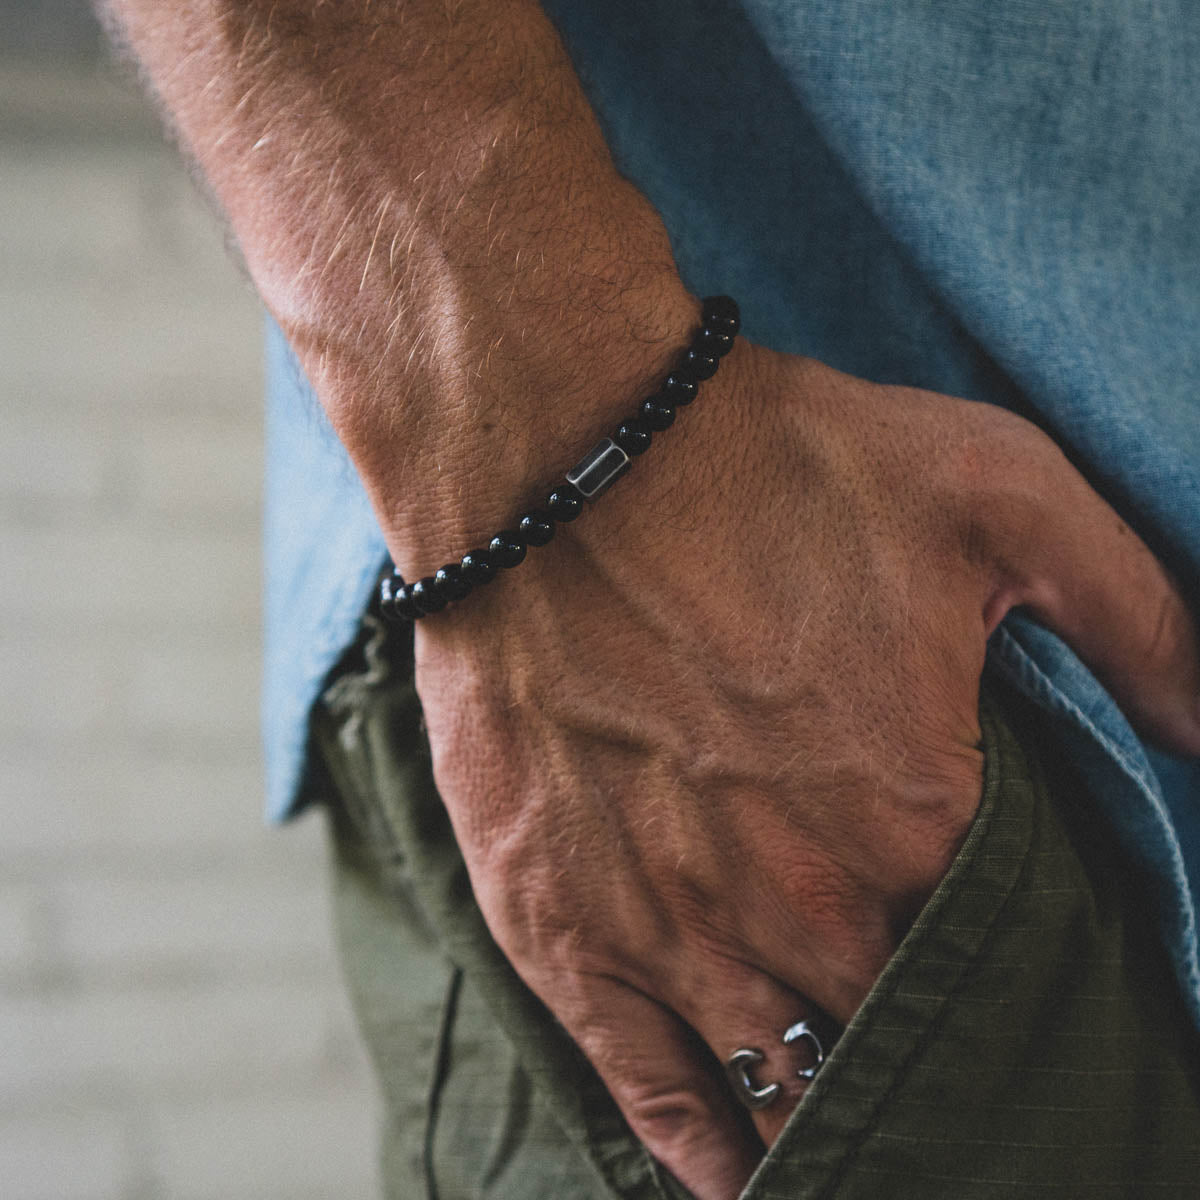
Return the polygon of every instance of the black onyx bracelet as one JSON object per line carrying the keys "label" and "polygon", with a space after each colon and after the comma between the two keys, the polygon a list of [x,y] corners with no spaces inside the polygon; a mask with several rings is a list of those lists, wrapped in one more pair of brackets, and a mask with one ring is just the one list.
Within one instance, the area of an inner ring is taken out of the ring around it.
{"label": "black onyx bracelet", "polygon": [[487,548],[470,550],[459,562],[447,564],[431,575],[407,584],[396,570],[379,585],[382,614],[397,621],[410,621],[441,611],[450,603],[462,600],[476,587],[492,581],[502,569],[517,567],[525,558],[529,547],[545,546],[553,537],[556,523],[572,522],[581,514],[584,500],[592,501],[629,468],[633,459],[648,450],[654,433],[670,428],[678,410],[695,400],[699,383],[715,375],[721,359],[731,350],[741,324],[737,303],[726,295],[703,299],[701,328],[657,393],[642,402],[635,416],[621,423],[611,438],[605,438],[566,474],[566,483],[549,492],[544,508],[524,513],[513,529],[505,529],[492,538]]}

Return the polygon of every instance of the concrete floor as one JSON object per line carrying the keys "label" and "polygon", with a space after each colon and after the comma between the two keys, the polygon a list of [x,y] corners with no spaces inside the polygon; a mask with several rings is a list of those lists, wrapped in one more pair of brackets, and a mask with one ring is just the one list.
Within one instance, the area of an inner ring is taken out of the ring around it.
{"label": "concrete floor", "polygon": [[262,828],[258,736],[260,409],[259,304],[223,250],[222,234],[132,89],[89,67],[47,72],[0,66],[0,659],[5,685],[0,693],[0,1194],[19,1200],[353,1200],[374,1195],[376,1097],[336,975],[326,907],[323,843],[316,819],[282,832]]}

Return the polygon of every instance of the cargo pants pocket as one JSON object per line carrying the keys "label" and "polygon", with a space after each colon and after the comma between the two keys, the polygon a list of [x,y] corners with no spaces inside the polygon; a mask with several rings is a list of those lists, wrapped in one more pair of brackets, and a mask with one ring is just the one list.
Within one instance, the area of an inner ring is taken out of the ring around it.
{"label": "cargo pants pocket", "polygon": [[985,754],[985,790],[975,823],[951,869],[832,1052],[803,1101],[743,1194],[749,1200],[1008,1200],[1020,1194],[1071,1200],[1081,1196],[1194,1196],[1200,1176],[1200,1090],[1195,1038],[1162,947],[1142,882],[1124,864],[1114,839],[1096,823],[1097,806],[1067,765],[1040,751],[1045,728],[1011,696],[1001,709],[986,689],[981,709]]}
{"label": "cargo pants pocket", "polygon": [[[1200,1172],[1195,1047],[1162,954],[1153,941],[1136,884],[1113,858],[1112,841],[1093,828],[1089,800],[1065,771],[1048,775],[1039,760],[1035,727],[1012,728],[1012,707],[986,689],[981,707],[986,781],[979,813],[951,868],[744,1192],[744,1200],[995,1199],[1034,1190],[1038,1196],[1188,1194]],[[388,1109],[383,1167],[390,1197],[610,1200],[680,1200],[686,1195],[633,1137],[594,1071],[551,1015],[521,982],[487,933],[432,776],[408,651],[368,620],[358,662],[331,684],[313,721],[314,739],[329,778],[336,846],[339,933],[351,992],[382,1082]]]}

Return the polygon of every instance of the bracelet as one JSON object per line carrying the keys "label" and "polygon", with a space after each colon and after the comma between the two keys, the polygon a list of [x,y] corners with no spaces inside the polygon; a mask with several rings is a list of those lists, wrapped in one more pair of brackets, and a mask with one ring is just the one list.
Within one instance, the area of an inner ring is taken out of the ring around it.
{"label": "bracelet", "polygon": [[514,568],[525,559],[528,548],[545,546],[553,537],[556,523],[570,523],[581,514],[584,500],[592,501],[629,469],[633,459],[648,450],[654,433],[670,428],[678,410],[695,400],[699,383],[715,375],[721,359],[731,350],[741,322],[737,303],[729,296],[713,296],[702,300],[702,326],[657,393],[642,402],[635,416],[621,423],[611,437],[602,440],[566,474],[566,483],[551,490],[543,508],[524,513],[514,527],[495,534],[486,549],[472,549],[457,562],[445,565],[431,575],[407,584],[397,569],[380,582],[380,607],[384,616],[397,621],[411,621],[442,611],[449,604],[464,599],[474,588],[494,580],[501,570]]}

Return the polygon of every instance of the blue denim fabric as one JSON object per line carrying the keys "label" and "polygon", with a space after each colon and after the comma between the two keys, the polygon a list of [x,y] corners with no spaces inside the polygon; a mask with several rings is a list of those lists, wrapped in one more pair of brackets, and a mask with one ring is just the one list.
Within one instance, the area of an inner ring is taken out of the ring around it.
{"label": "blue denim fabric", "polygon": [[302,803],[309,712],[324,679],[355,634],[387,551],[362,487],[342,445],[338,441],[282,333],[269,322],[266,347],[267,406],[265,516],[265,648],[262,714],[267,781],[267,814],[272,819],[283,819]]}
{"label": "blue denim fabric", "polygon": [[[703,0],[683,7],[670,0],[548,0],[622,168],[663,213],[684,279],[695,292],[726,291],[740,298],[748,337],[878,381],[906,383],[1009,407],[1038,422],[1179,576],[1192,598],[1200,598],[1200,120],[1200,8],[1183,0],[899,0]],[[268,659],[265,703],[270,815],[281,818],[302,802],[306,715],[322,680],[353,632],[385,552],[360,487],[278,333],[271,331],[268,497]],[[1106,693],[1061,641],[1016,616],[994,638],[993,659],[1047,714],[1048,729],[1086,770],[1134,869],[1148,873],[1191,1010],[1200,1022],[1195,912],[1200,898],[1200,763],[1175,760],[1144,747]]]}

